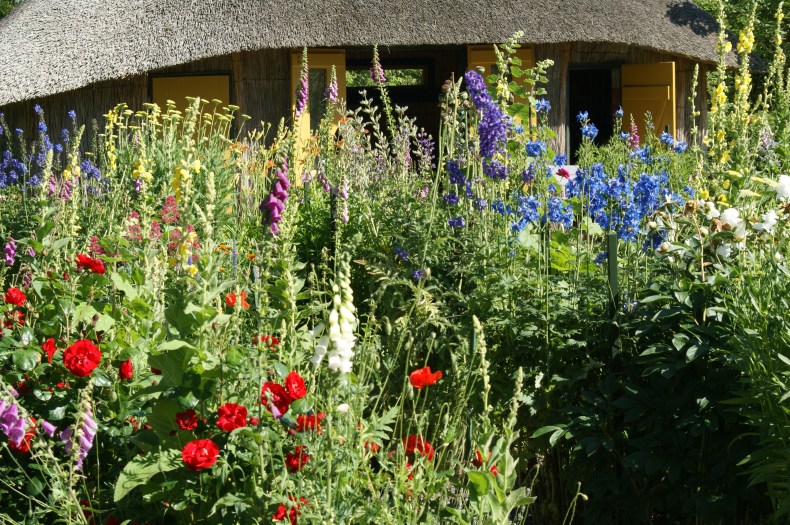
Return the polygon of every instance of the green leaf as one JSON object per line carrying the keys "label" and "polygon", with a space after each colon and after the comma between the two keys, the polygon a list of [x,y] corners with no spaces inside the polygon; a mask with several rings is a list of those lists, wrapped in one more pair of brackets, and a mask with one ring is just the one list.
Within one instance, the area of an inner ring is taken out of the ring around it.
{"label": "green leaf", "polygon": [[550,426],[545,426],[538,429],[532,434],[531,438],[536,438],[548,433],[557,431],[558,430],[565,430],[561,427],[556,426],[548,425]]}
{"label": "green leaf", "polygon": [[160,352],[164,352],[178,349],[186,347],[187,348],[194,349],[194,347],[188,343],[184,341],[178,340],[169,340],[171,341],[166,341],[160,344],[157,348]]}
{"label": "green leaf", "polygon": [[477,471],[465,471],[469,480],[469,486],[471,497],[476,500],[480,500],[488,493],[490,486],[488,478],[485,473]]}
{"label": "green leaf", "polygon": [[176,449],[170,449],[157,453],[150,453],[143,456],[138,456],[126,465],[121,473],[115,486],[114,497],[114,501],[117,502],[124,498],[131,490],[149,481],[154,475],[174,470],[182,465],[181,452]]}
{"label": "green leaf", "polygon": [[116,272],[111,274],[111,279],[117,290],[123,291],[129,301],[133,300],[137,298],[138,294],[135,287],[131,281],[131,277],[124,273]]}
{"label": "green leaf", "polygon": [[103,370],[96,368],[93,373],[92,378],[93,384],[98,387],[112,387],[114,383],[109,377]]}
{"label": "green leaf", "polygon": [[13,364],[19,369],[23,371],[30,371],[40,362],[41,356],[38,351],[34,350],[21,348],[13,352]]}

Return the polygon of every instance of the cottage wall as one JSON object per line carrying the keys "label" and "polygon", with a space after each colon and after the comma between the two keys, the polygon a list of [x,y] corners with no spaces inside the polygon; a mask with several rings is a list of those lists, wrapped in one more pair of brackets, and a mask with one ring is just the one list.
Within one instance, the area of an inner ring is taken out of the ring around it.
{"label": "cottage wall", "polygon": [[[555,65],[549,72],[546,98],[550,100],[554,109],[550,114],[550,125],[558,135],[552,143],[552,148],[558,151],[566,151],[567,129],[569,119],[573,123],[573,116],[567,116],[568,84],[568,69],[580,65],[601,64],[612,65],[654,63],[674,60],[676,64],[676,114],[677,122],[676,139],[681,140],[690,140],[689,132],[692,126],[691,109],[688,99],[690,95],[695,62],[668,54],[629,45],[595,42],[597,43],[575,43],[543,44],[535,46],[535,55],[536,61],[551,59]],[[698,123],[702,134],[706,129],[707,87],[705,83],[706,72],[710,70],[710,66],[701,64],[695,106],[697,111],[703,111]]]}

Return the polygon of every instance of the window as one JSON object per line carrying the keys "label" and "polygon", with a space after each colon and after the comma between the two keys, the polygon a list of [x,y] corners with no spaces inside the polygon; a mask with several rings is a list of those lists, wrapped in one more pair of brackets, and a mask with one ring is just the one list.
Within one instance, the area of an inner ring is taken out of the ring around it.
{"label": "window", "polygon": [[187,106],[186,97],[199,97],[209,101],[215,99],[221,100],[226,105],[231,103],[230,86],[230,74],[207,74],[205,75],[190,75],[156,76],[151,79],[151,100],[164,110],[168,100],[174,101],[178,109],[183,111]]}
{"label": "window", "polygon": [[[412,68],[384,68],[388,88],[389,87],[422,86],[426,85],[427,67],[414,67]],[[375,84],[371,78],[370,71],[359,69],[357,70],[348,70],[346,73],[346,83],[349,88],[360,88],[375,87]]]}

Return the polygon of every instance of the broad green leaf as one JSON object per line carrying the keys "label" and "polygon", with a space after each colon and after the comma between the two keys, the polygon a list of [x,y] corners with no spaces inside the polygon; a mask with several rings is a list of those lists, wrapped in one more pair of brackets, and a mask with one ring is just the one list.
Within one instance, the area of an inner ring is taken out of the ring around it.
{"label": "broad green leaf", "polygon": [[39,352],[35,350],[21,348],[14,351],[13,356],[13,362],[14,366],[23,371],[30,371],[40,362],[41,356]]}
{"label": "broad green leaf", "polygon": [[488,478],[485,473],[477,471],[465,471],[469,480],[469,484],[470,494],[473,499],[479,500],[485,496],[489,492],[490,484]]}
{"label": "broad green leaf", "polygon": [[127,274],[119,272],[115,272],[111,274],[111,279],[116,288],[124,293],[129,301],[135,300],[138,296],[137,290],[133,284],[132,285],[131,278]]}
{"label": "broad green leaf", "polygon": [[181,452],[177,449],[169,449],[158,453],[150,453],[143,456],[138,456],[126,465],[121,473],[115,486],[114,495],[114,501],[117,502],[124,498],[131,490],[149,481],[154,475],[174,470],[183,465],[181,457]]}

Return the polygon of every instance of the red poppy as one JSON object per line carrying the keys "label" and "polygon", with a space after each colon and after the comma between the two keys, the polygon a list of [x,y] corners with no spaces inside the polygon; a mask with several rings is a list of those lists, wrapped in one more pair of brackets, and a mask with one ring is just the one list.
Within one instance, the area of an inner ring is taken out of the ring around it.
{"label": "red poppy", "polygon": [[[488,460],[484,460],[480,450],[475,450],[475,458],[472,462],[473,466],[480,468],[489,460],[491,456],[491,452],[489,450],[488,456]],[[498,470],[495,464],[489,468],[489,472],[496,477],[498,474]]]}
{"label": "red poppy", "polygon": [[[291,525],[295,525],[297,522],[297,518],[301,513],[298,509],[310,501],[300,496],[299,502],[294,504],[287,513],[288,519]],[[280,504],[277,510],[272,517],[272,521],[281,521],[285,519],[286,515],[286,508],[284,504]],[[289,500],[293,502],[297,501],[294,496],[289,496]]]}
{"label": "red poppy", "polygon": [[17,306],[23,306],[27,299],[26,294],[19,289],[14,287],[10,287],[7,291],[4,298],[5,303],[10,304]]}
{"label": "red poppy", "polygon": [[254,336],[252,339],[252,344],[254,345],[261,344],[272,349],[274,352],[274,347],[278,345],[280,342],[278,338],[268,334],[264,334],[266,335]]}
{"label": "red poppy", "polygon": [[287,390],[282,386],[276,383],[270,382],[265,382],[262,388],[261,403],[267,406],[267,408],[277,419],[288,411],[292,400]]}
{"label": "red poppy", "polygon": [[[237,302],[237,295],[234,293],[228,293],[225,297],[225,302],[228,307],[234,307]],[[247,301],[247,295],[245,291],[241,291],[239,295],[241,299],[241,306],[245,309],[250,308],[250,304]]]}
{"label": "red poppy", "polygon": [[219,453],[219,449],[217,445],[209,439],[195,440],[188,443],[182,448],[182,459],[189,469],[197,471],[210,467],[215,464]]}
{"label": "red poppy", "polygon": [[380,447],[381,446],[376,443],[372,442],[365,441],[367,442],[364,442],[363,447],[368,450],[373,454],[376,454],[380,448]]}
{"label": "red poppy", "polygon": [[31,442],[37,433],[36,424],[36,419],[31,417],[30,420],[30,424],[22,440],[19,445],[15,445],[13,442],[9,441],[8,445],[10,449],[18,453],[28,453],[30,449]]}
{"label": "red poppy", "polygon": [[229,432],[235,429],[245,427],[247,424],[247,411],[246,407],[232,403],[228,403],[218,408],[218,417],[217,426],[224,431]]}
{"label": "red poppy", "polygon": [[413,435],[403,438],[403,442],[406,454],[412,456],[416,453],[426,457],[429,461],[433,459],[435,454],[434,449],[430,443],[426,441],[420,436]]}
{"label": "red poppy", "polygon": [[442,371],[437,371],[431,374],[430,366],[425,367],[415,371],[410,374],[409,379],[411,385],[419,390],[420,390],[424,387],[432,385],[442,378]]}
{"label": "red poppy", "polygon": [[98,366],[101,359],[101,352],[90,340],[79,340],[66,349],[63,356],[64,364],[70,372],[79,377],[87,377]]}
{"label": "red poppy", "polygon": [[85,254],[78,254],[76,260],[78,268],[99,274],[104,274],[106,270],[104,265],[101,260],[92,258]]}
{"label": "red poppy", "polygon": [[52,364],[52,359],[56,350],[55,341],[54,343],[54,338],[48,338],[45,342],[41,347],[45,352],[48,358],[48,362]]}
{"label": "red poppy", "polygon": [[133,375],[133,366],[131,360],[126,360],[120,364],[119,369],[119,376],[120,380],[128,380],[132,379]]}
{"label": "red poppy", "polygon": [[286,455],[285,464],[289,471],[289,472],[294,473],[300,471],[309,460],[311,456],[305,452],[306,446],[296,446],[293,453],[287,452]]}
{"label": "red poppy", "polygon": [[192,408],[187,410],[176,414],[176,422],[178,426],[181,430],[185,430],[190,431],[196,429],[198,425],[198,420],[196,412]]}
{"label": "red poppy", "polygon": [[285,389],[287,390],[288,394],[292,400],[296,400],[305,397],[307,393],[305,386],[304,380],[297,372],[293,371],[286,376],[284,381]]}
{"label": "red poppy", "polygon": [[319,432],[321,431],[320,424],[326,416],[324,413],[309,415],[298,415],[296,421],[296,432],[304,432],[310,430],[315,430]]}

